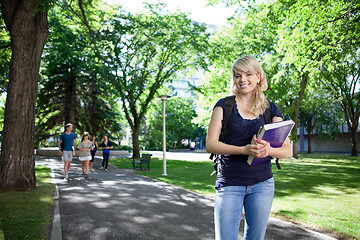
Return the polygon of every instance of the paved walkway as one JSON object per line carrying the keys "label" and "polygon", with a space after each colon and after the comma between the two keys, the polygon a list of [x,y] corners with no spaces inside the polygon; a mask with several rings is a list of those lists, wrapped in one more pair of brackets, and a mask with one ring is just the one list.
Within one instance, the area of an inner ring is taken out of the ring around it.
{"label": "paved walkway", "polygon": [[[70,180],[63,181],[63,166],[59,157],[37,157],[36,164],[47,165],[52,168],[52,175],[57,186],[54,197],[56,205],[54,213],[53,230],[51,240],[96,239],[102,240],[109,239],[143,240],[159,239],[200,240],[214,239],[213,206],[213,200],[199,194],[136,174],[130,169],[119,169],[110,165],[108,171],[99,170],[101,159],[96,159],[94,164],[95,172],[91,172],[88,179],[82,178],[81,164],[76,158],[73,162],[69,174]],[[323,234],[309,230],[295,224],[271,218],[265,239],[297,239],[317,239],[326,240],[335,239]]]}

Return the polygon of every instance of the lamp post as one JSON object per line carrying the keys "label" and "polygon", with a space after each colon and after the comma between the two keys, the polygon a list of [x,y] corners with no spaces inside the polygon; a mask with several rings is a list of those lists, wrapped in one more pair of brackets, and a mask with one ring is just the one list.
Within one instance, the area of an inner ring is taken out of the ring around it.
{"label": "lamp post", "polygon": [[161,175],[166,176],[167,176],[166,169],[166,127],[165,118],[166,100],[171,97],[167,95],[161,95],[158,97],[162,100],[163,112],[163,174]]}

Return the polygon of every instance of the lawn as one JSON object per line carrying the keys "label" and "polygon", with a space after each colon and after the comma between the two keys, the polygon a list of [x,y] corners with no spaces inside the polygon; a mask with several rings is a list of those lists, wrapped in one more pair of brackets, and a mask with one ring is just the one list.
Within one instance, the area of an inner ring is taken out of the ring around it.
{"label": "lawn", "polygon": [[34,191],[20,192],[0,192],[0,239],[32,239],[37,240],[49,239],[49,227],[52,220],[51,218],[53,206],[53,201],[52,197],[54,190],[54,186],[51,182],[50,174],[51,169],[43,166],[36,166],[37,187]]}
{"label": "lawn", "polygon": [[[360,239],[360,157],[353,157],[337,155],[317,154],[301,154],[298,160],[293,159],[281,160],[282,171],[273,166],[274,177],[276,182],[276,188],[274,201],[272,209],[272,216],[303,224],[337,234],[342,239]],[[211,161],[197,161],[167,160],[167,172],[168,176],[162,176],[162,161],[153,157],[150,165],[151,171],[138,171],[138,173],[147,176],[209,196],[213,198],[215,192],[214,187],[215,176],[209,176],[213,169]],[[131,163],[131,159],[120,158],[110,160],[111,164],[115,165],[121,168],[132,168]]]}

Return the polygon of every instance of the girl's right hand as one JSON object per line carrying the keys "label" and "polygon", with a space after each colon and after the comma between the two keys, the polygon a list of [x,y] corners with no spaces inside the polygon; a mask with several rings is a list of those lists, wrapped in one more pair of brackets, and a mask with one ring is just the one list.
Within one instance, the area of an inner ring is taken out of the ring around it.
{"label": "girl's right hand", "polygon": [[255,134],[254,136],[251,143],[251,144],[246,145],[245,147],[247,154],[247,155],[251,155],[257,158],[263,158],[268,156],[270,144],[264,141],[257,140]]}

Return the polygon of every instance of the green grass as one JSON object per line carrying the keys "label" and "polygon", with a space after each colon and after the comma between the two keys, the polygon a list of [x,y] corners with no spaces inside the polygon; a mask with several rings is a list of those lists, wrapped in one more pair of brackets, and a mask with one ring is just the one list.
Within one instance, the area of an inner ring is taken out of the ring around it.
{"label": "green grass", "polygon": [[[360,239],[360,157],[353,157],[337,155],[315,154],[301,154],[299,160],[280,160],[282,169],[278,171],[274,165],[273,170],[276,183],[275,197],[272,209],[272,216],[308,225],[308,226],[331,232],[335,234],[342,239]],[[137,173],[197,192],[208,196],[213,197],[215,193],[214,186],[215,176],[211,177],[209,175],[213,170],[212,161],[197,161],[167,160],[167,172],[168,176],[162,176],[163,171],[162,166],[162,161],[152,157],[150,167],[152,171],[137,171]],[[132,168],[131,163],[131,159],[119,158],[121,159],[110,159],[111,163],[121,168]]]}
{"label": "green grass", "polygon": [[[194,161],[172,160],[167,160],[167,176],[163,176],[163,161],[156,158],[151,158],[150,167],[151,171],[137,171],[137,173],[184,188],[206,195],[213,197],[215,193],[214,185],[215,183],[215,175],[210,178],[210,175],[214,169],[212,161]],[[115,159],[110,159],[110,163],[120,168],[133,168],[131,164],[132,159],[128,158],[113,158]]]}
{"label": "green grass", "polygon": [[284,170],[278,171],[274,170],[274,177],[276,181],[276,193],[272,210],[275,216],[287,218],[294,221],[303,223],[326,230],[334,231],[346,239],[360,239],[360,158],[336,155],[307,154],[301,155],[301,159],[283,161],[282,165]]}
{"label": "green grass", "polygon": [[54,190],[54,186],[51,182],[50,173],[51,169],[44,166],[36,166],[37,189],[25,192],[0,192],[0,239],[40,239],[38,240],[49,239],[49,229],[52,219],[51,220],[53,201],[52,197]]}

